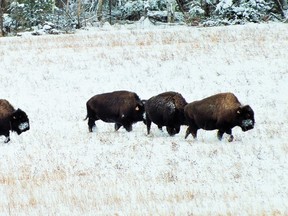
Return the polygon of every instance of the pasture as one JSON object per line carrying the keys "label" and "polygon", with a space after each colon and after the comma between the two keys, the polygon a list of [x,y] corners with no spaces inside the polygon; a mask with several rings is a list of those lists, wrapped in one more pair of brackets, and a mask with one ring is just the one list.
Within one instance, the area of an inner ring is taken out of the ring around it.
{"label": "pasture", "polygon": [[[82,30],[73,35],[45,36],[38,37],[26,36],[11,38],[0,38],[0,98],[8,99],[14,107],[23,109],[29,116],[31,129],[19,136],[12,132],[10,143],[4,145],[5,136],[0,136],[0,215],[7,215],[278,215],[288,215],[288,140],[287,136],[288,126],[288,31],[287,24],[270,23],[239,26],[205,28],[179,27],[154,28],[140,25],[136,28],[117,27]],[[184,140],[186,127],[182,127],[180,133],[172,137],[152,124],[151,133],[148,137],[144,123],[133,124],[133,132],[127,133],[123,128],[114,133],[114,125],[98,121],[96,133],[89,133],[87,123],[84,119],[86,115],[86,102],[92,95],[122,89],[134,91],[144,100],[165,91],[178,91],[190,102],[221,92],[233,92],[243,104],[248,104],[254,109],[256,125],[253,130],[243,133],[240,128],[233,128],[234,142],[228,143],[227,136],[219,143],[215,131],[198,130],[198,139],[194,141],[191,136]]]}

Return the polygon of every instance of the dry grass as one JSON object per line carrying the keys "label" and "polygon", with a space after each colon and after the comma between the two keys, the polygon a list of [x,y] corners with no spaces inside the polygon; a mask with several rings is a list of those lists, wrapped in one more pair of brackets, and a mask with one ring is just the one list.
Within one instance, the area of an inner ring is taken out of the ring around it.
{"label": "dry grass", "polygon": [[[287,140],[282,139],[286,132],[287,111],[277,105],[282,99],[273,95],[281,96],[280,87],[288,72],[283,64],[287,58],[287,51],[283,49],[288,43],[287,29],[285,25],[279,27],[277,32],[273,32],[273,26],[260,27],[255,25],[243,27],[210,28],[205,29],[197,28],[164,29],[152,31],[147,30],[97,31],[65,36],[50,36],[31,38],[0,38],[0,68],[7,73],[1,75],[3,97],[11,98],[27,110],[33,126],[29,132],[20,136],[12,135],[12,144],[1,146],[0,163],[0,189],[2,196],[0,203],[0,212],[4,215],[165,215],[287,215],[287,203],[281,199],[287,199],[286,189],[287,171],[286,158],[288,150]],[[260,126],[246,135],[236,130],[236,141],[231,144],[224,141],[219,143],[214,132],[199,132],[198,140],[184,140],[182,133],[171,138],[164,132],[160,132],[153,125],[151,135],[145,136],[145,126],[136,124],[132,134],[121,131],[114,133],[112,124],[98,123],[97,133],[87,134],[87,123],[82,121],[85,116],[84,105],[89,96],[96,93],[121,88],[134,89],[146,98],[156,92],[171,90],[182,91],[189,101],[203,97],[212,92],[232,90],[239,94],[247,103],[252,103],[257,111],[256,121]],[[283,112],[282,119],[266,114],[277,108]],[[271,64],[275,65],[268,70],[264,69]]]}

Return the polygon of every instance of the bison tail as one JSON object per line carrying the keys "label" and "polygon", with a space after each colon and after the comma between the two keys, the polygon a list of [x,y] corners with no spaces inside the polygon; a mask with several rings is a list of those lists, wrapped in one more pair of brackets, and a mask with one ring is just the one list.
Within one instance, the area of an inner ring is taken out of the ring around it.
{"label": "bison tail", "polygon": [[85,121],[89,118],[90,109],[87,101],[86,106],[87,112],[86,117],[82,120]]}

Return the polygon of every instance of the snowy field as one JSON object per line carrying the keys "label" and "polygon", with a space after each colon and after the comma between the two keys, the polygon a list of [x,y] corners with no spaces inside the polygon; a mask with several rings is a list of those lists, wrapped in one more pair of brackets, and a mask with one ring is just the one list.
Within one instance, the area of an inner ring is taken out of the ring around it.
{"label": "snowy field", "polygon": [[[178,27],[154,28],[139,26],[133,29],[117,27],[80,31],[74,35],[30,37],[0,38],[0,98],[8,99],[15,107],[23,109],[30,118],[31,130],[18,136],[12,132],[10,143],[4,144],[4,136],[0,137],[0,215],[273,215],[288,215],[288,79],[288,24],[271,24],[205,28]],[[154,124],[148,137],[144,123],[136,123],[129,134],[123,128],[114,133],[114,125],[97,121],[97,132],[89,133],[87,123],[84,119],[86,115],[86,102],[92,95],[121,89],[134,91],[143,99],[171,90],[180,92],[190,102],[221,92],[233,92],[243,104],[248,104],[255,110],[255,129],[243,133],[240,128],[233,128],[234,142],[228,143],[227,136],[221,142],[217,140],[216,131],[199,130],[197,141],[190,137],[184,139],[186,127],[182,127],[180,133],[173,137],[168,136],[165,129],[162,133]]]}

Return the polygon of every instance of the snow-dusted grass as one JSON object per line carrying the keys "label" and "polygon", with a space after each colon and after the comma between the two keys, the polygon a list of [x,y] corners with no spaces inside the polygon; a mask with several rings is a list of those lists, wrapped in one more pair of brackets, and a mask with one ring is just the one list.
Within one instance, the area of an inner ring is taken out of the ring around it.
{"label": "snow-dusted grass", "polygon": [[[20,136],[12,133],[10,144],[0,144],[0,212],[5,215],[169,215],[288,215],[288,209],[288,137],[288,95],[288,30],[287,25],[269,24],[211,28],[196,28],[176,27],[157,29],[99,29],[79,32],[75,35],[11,38],[0,38],[0,97],[7,99],[16,107],[23,109],[30,116],[31,130]],[[220,92],[230,91],[236,94],[241,102],[248,104],[255,110],[256,129],[244,133],[238,128],[233,129],[235,141],[230,143],[226,140],[219,142],[216,137],[216,131],[199,131],[198,140],[184,139],[185,126],[177,136],[172,137],[152,126],[151,135],[146,136],[146,127],[141,123],[134,125],[132,133],[128,133],[122,129],[114,133],[114,125],[98,121],[96,133],[88,133],[87,122],[83,121],[86,115],[85,103],[92,95],[120,89],[135,91],[143,100],[167,90],[179,91],[189,102]],[[4,142],[4,137],[0,137],[0,142]]]}

